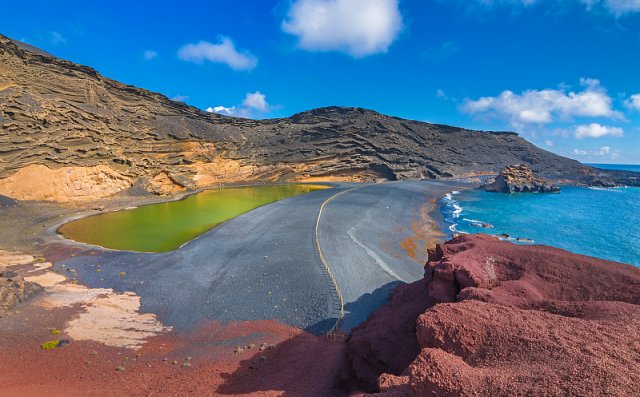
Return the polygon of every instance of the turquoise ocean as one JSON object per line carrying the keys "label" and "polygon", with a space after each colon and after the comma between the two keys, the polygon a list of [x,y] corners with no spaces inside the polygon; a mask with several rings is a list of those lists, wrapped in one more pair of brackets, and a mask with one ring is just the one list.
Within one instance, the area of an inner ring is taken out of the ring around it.
{"label": "turquoise ocean", "polygon": [[[509,235],[508,239],[514,241],[518,238],[532,240],[536,243],[558,247],[572,252],[630,264],[640,267],[640,187],[625,187],[606,189],[563,186],[560,194],[509,194],[490,193],[478,190],[470,190],[448,194],[442,201],[441,210],[445,219],[446,231],[451,235],[455,233],[485,233],[497,235]],[[612,165],[596,164],[598,168],[621,169],[640,172],[640,165]],[[483,228],[482,225],[491,225],[493,228]]]}

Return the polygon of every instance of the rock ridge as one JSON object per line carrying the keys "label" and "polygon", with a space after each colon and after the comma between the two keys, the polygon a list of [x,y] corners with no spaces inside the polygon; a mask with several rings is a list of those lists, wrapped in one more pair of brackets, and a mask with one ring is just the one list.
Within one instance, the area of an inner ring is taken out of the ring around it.
{"label": "rock ridge", "polygon": [[423,280],[397,288],[388,305],[373,313],[366,323],[354,330],[347,347],[347,363],[341,381],[350,388],[386,396],[558,395],[596,396],[633,394],[635,385],[640,381],[640,364],[637,359],[640,349],[640,270],[632,266],[578,255],[550,247],[512,244],[487,235],[463,235],[436,247],[431,253]]}
{"label": "rock ridge", "polygon": [[[44,166],[53,171],[101,166],[108,167],[133,185],[147,187],[157,194],[166,194],[183,189],[195,189],[217,184],[256,181],[365,181],[411,179],[436,179],[494,175],[508,165],[525,163],[542,176],[550,179],[603,186],[640,185],[640,174],[631,172],[598,170],[538,148],[514,133],[477,131],[392,117],[361,108],[329,107],[302,112],[286,118],[256,120],[228,117],[202,111],[186,104],[170,100],[166,96],[108,79],[93,69],[36,51],[0,35],[0,183],[29,166]],[[52,199],[33,192],[30,199]],[[74,197],[60,196],[58,201],[74,201]],[[90,197],[92,192],[80,192],[79,196]],[[4,191],[4,195],[12,197],[13,191]]]}

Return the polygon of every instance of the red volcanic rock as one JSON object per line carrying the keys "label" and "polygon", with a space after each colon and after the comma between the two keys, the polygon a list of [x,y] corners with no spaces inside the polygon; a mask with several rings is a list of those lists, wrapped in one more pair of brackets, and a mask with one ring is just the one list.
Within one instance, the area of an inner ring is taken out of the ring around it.
{"label": "red volcanic rock", "polygon": [[[426,270],[425,278],[431,281],[428,286],[430,296],[441,302],[459,301],[469,299],[481,300],[486,302],[530,308],[545,304],[551,300],[576,301],[619,301],[637,304],[640,300],[640,271],[632,266],[574,254],[556,248],[534,245],[515,245],[487,235],[465,235],[444,244],[439,244],[431,254]],[[448,289],[444,295],[442,289]]]}
{"label": "red volcanic rock", "polygon": [[568,395],[572,396],[617,395],[633,395],[640,381],[640,344],[638,328],[640,324],[640,311],[636,305],[618,302],[572,302],[565,305],[562,315],[536,310],[527,310],[471,300],[438,305],[418,318],[418,338],[423,350],[407,370],[411,395],[428,396],[459,395]]}
{"label": "red volcanic rock", "polygon": [[413,360],[420,353],[420,347],[416,338],[416,318],[435,303],[427,294],[425,279],[413,283],[397,287],[392,294],[389,304],[379,309],[370,316],[367,322],[354,329],[348,345],[347,355],[348,367],[343,373],[341,381],[346,387],[370,391],[375,391],[379,375],[383,373],[400,374]]}
{"label": "red volcanic rock", "polygon": [[[379,391],[388,396],[529,395],[635,395],[640,380],[640,270],[632,266],[591,258],[544,246],[517,245],[483,235],[466,235],[437,246],[430,256],[423,280],[402,288],[406,292],[393,294],[389,305],[375,313],[367,322],[355,330],[348,346],[348,357],[353,377],[358,380],[352,387],[370,392]],[[388,353],[395,351],[408,353],[417,344],[420,350],[402,370]],[[413,299],[422,299],[425,310],[414,318],[411,311],[398,309],[406,305],[416,310],[420,305]],[[398,324],[414,323],[413,334],[405,324],[402,334],[395,334]],[[388,332],[383,331],[383,323],[391,326]]]}

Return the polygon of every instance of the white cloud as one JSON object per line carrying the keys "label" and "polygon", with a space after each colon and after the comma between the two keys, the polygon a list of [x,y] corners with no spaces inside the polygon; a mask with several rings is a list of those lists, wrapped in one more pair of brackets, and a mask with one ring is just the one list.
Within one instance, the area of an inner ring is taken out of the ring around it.
{"label": "white cloud", "polygon": [[[640,12],[640,0],[574,0],[574,2],[584,5],[587,10],[594,10],[603,9],[616,16],[620,16],[636,12]],[[547,4],[554,6],[559,5],[565,5],[570,2],[566,0],[477,0],[477,2],[486,6],[499,5],[509,5],[529,7],[529,6]]]}
{"label": "white cloud", "polygon": [[453,96],[449,96],[444,90],[440,89],[436,89],[435,94],[436,98],[438,98],[445,101],[457,102],[457,98]]}
{"label": "white cloud", "polygon": [[553,147],[554,146],[554,142],[550,140],[546,139],[548,140],[545,140],[545,144],[550,147]]}
{"label": "white cloud", "polygon": [[625,101],[625,105],[629,108],[633,110],[640,111],[640,94],[631,95],[629,99]]}
{"label": "white cloud", "polygon": [[295,0],[289,9],[287,19],[282,22],[282,30],[297,37],[301,48],[312,51],[337,51],[344,52],[356,58],[362,57],[378,53],[385,53],[397,37],[403,26],[402,16],[399,9],[399,0]]}
{"label": "white cloud", "polygon": [[272,107],[267,101],[265,95],[258,91],[254,93],[248,93],[246,94],[241,106],[230,106],[232,107],[221,106],[209,107],[204,111],[212,113],[216,113],[228,116],[232,116],[248,118],[259,116],[269,111]]}
{"label": "white cloud", "polygon": [[579,0],[586,5],[588,9],[592,9],[595,5],[602,6],[610,12],[617,16],[619,16],[630,13],[640,12],[640,0]]}
{"label": "white cloud", "polygon": [[575,134],[576,138],[580,139],[587,138],[598,138],[606,136],[621,137],[625,134],[622,128],[605,126],[597,123],[592,123],[587,125],[581,125],[577,126],[575,130]]}
{"label": "white cloud", "polygon": [[174,101],[183,102],[190,98],[188,97],[190,96],[181,95],[177,95],[171,98],[170,99]]}
{"label": "white cloud", "polygon": [[201,64],[205,61],[217,63],[222,63],[227,65],[234,70],[250,70],[257,67],[258,59],[250,53],[243,50],[239,51],[231,39],[227,37],[221,36],[219,43],[215,44],[205,41],[201,41],[195,44],[187,44],[180,48],[178,52],[178,57],[183,60]]}
{"label": "white cloud", "polygon": [[243,106],[249,108],[257,110],[261,112],[267,112],[269,109],[269,105],[266,100],[266,96],[258,91],[254,93],[247,93],[245,98],[243,101]]}
{"label": "white cloud", "polygon": [[573,154],[577,156],[604,157],[608,157],[611,159],[616,159],[620,158],[620,151],[616,149],[612,148],[608,146],[604,146],[594,150],[573,149]]}
{"label": "white cloud", "polygon": [[67,43],[66,42],[66,38],[61,34],[58,32],[54,31],[50,33],[51,37],[51,40],[54,45]]}
{"label": "white cloud", "polygon": [[230,116],[234,116],[237,114],[237,110],[235,106],[229,107],[219,106],[215,106],[217,107],[207,107],[206,112],[212,113],[216,113],[225,115]]}
{"label": "white cloud", "polygon": [[157,52],[152,50],[145,50],[143,53],[143,58],[146,60],[151,60],[157,57]]}
{"label": "white cloud", "polygon": [[544,124],[552,122],[559,118],[565,120],[575,117],[597,117],[622,118],[622,114],[612,108],[612,100],[601,85],[599,81],[594,79],[581,79],[582,91],[577,92],[571,91],[567,92],[564,88],[556,89],[528,90],[519,94],[506,90],[496,97],[482,97],[476,100],[466,99],[461,107],[462,111],[468,114],[502,118],[507,119],[513,126],[520,127],[524,124]]}
{"label": "white cloud", "polygon": [[606,146],[604,146],[599,149],[597,153],[600,155],[607,155],[612,153],[612,149],[610,147]]}

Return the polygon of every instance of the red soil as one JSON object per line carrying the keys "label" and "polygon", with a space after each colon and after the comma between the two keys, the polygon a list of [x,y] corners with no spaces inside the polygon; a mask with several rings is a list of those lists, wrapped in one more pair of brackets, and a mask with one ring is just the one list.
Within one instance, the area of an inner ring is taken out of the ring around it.
{"label": "red soil", "polygon": [[423,280],[397,289],[389,305],[375,312],[367,322],[354,331],[347,348],[348,364],[343,373],[343,385],[370,392],[381,391],[387,396],[530,395],[635,395],[640,380],[640,270],[631,266],[577,255],[549,247],[516,245],[483,235],[461,236],[437,247],[431,254]]}
{"label": "red soil", "polygon": [[[65,334],[51,335],[50,329],[59,328],[77,312],[72,309],[43,310],[34,306],[26,306],[10,317],[0,319],[0,395],[20,397],[53,395],[76,396],[148,396],[152,395],[191,396],[210,396],[247,394],[265,396],[325,396],[330,394],[343,356],[344,343],[335,342],[271,321],[244,322],[227,324],[207,323],[188,333],[175,332],[151,338],[139,351],[109,347],[93,342],[73,342],[63,347],[46,351],[40,348],[41,343],[54,339],[65,339]],[[234,353],[236,345],[247,346],[256,345],[238,354]],[[276,346],[260,351],[259,345],[263,343]]]}
{"label": "red soil", "polygon": [[[549,247],[513,245],[485,235],[462,236],[433,249],[423,280],[396,288],[389,304],[375,312],[366,323],[355,329],[349,342],[333,341],[270,321],[231,323],[205,323],[194,329],[151,337],[140,351],[109,347],[93,342],[76,342],[48,351],[42,350],[39,344],[54,339],[66,339],[64,332],[53,336],[50,329],[60,329],[79,312],[74,308],[46,310],[35,305],[23,306],[17,312],[0,319],[0,396],[89,396],[212,395],[309,396],[343,395],[358,390],[389,396],[526,395],[636,395],[640,377],[640,270],[631,266],[584,257]],[[251,346],[234,354],[235,346]],[[276,347],[259,350],[262,342]],[[337,380],[343,390],[334,389]]]}

